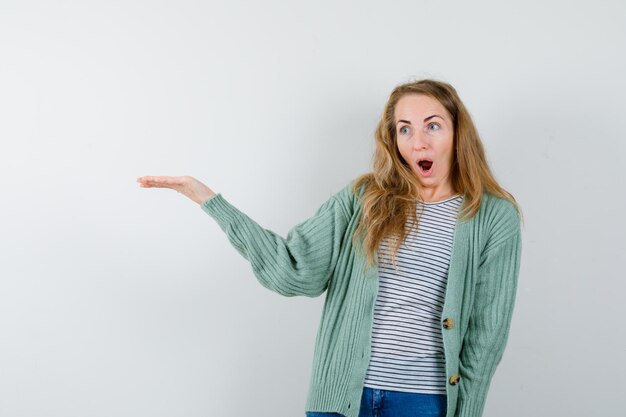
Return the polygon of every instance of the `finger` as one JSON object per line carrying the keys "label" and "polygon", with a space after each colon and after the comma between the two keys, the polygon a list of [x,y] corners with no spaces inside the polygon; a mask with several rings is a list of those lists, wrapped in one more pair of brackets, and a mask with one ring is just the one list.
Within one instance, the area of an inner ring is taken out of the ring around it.
{"label": "finger", "polygon": [[144,176],[137,179],[141,182],[141,183],[156,186],[164,184],[168,184],[170,182],[166,179],[169,177],[159,176]]}
{"label": "finger", "polygon": [[155,177],[151,177],[154,178],[151,180],[155,183],[158,183],[166,185],[175,186],[182,185],[182,181],[179,177],[165,176],[159,176]]}
{"label": "finger", "polygon": [[150,183],[155,182],[155,180],[159,177],[151,176],[143,176],[138,178],[137,177],[137,182],[146,183]]}

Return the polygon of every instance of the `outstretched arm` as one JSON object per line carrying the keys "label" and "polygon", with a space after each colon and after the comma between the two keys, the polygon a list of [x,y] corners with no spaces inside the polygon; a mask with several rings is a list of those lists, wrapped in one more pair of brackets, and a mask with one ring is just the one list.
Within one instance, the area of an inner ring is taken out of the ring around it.
{"label": "outstretched arm", "polygon": [[350,219],[346,210],[335,194],[318,208],[313,216],[290,229],[286,238],[262,227],[227,201],[220,193],[204,202],[200,207],[215,219],[232,244],[251,264],[254,273],[260,283],[269,289],[286,296],[302,295],[312,297],[317,296],[324,292],[339,257],[341,244]]}
{"label": "outstretched arm", "polygon": [[143,188],[171,188],[197,202],[204,211],[215,219],[234,247],[251,263],[254,274],[262,285],[285,296],[293,296],[297,295],[314,296],[320,295],[326,288],[338,259],[342,242],[350,219],[346,206],[346,199],[340,202],[338,196],[351,192],[351,184],[322,204],[312,217],[293,227],[284,238],[269,230],[265,229],[231,204],[220,194],[215,192],[195,178],[188,176],[146,176],[136,179]]}

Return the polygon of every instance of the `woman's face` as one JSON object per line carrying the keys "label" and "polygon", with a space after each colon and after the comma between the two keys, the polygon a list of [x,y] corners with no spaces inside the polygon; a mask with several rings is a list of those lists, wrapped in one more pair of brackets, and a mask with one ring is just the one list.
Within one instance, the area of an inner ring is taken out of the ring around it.
{"label": "woman's face", "polygon": [[450,171],[453,158],[453,143],[454,131],[451,117],[439,101],[426,95],[416,94],[407,94],[398,101],[394,110],[394,117],[397,146],[401,155],[416,175],[424,188],[431,188],[432,192],[445,194],[451,190]]}

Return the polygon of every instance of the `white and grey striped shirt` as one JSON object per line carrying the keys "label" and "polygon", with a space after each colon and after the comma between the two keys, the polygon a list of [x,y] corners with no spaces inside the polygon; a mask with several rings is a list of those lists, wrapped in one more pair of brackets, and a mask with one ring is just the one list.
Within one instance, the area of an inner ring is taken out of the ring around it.
{"label": "white and grey striped shirt", "polygon": [[442,337],[441,320],[454,233],[458,211],[463,201],[463,195],[457,195],[443,201],[424,203],[417,231],[411,230],[400,247],[397,256],[397,271],[391,263],[388,241],[382,241],[379,252],[379,288],[375,306],[372,334],[372,352],[365,382],[366,387],[397,391],[436,394],[446,394],[445,360]]}

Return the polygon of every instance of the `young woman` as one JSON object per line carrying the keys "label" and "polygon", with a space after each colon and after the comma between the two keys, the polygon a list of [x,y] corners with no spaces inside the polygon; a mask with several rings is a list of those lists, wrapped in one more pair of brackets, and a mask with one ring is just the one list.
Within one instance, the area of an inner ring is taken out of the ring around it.
{"label": "young woman", "polygon": [[234,247],[251,263],[254,274],[264,286],[286,296],[327,294],[316,342],[306,410],[307,416],[386,417],[424,416],[481,417],[491,379],[501,359],[507,341],[515,299],[521,252],[521,213],[514,197],[499,185],[488,168],[482,143],[470,116],[452,85],[439,81],[426,79],[397,86],[389,97],[375,133],[376,144],[373,171],[354,179],[320,206],[312,217],[293,227],[284,238],[258,225],[221,195],[192,177],[139,177],[140,186],[172,188],[193,200],[220,225]]}

